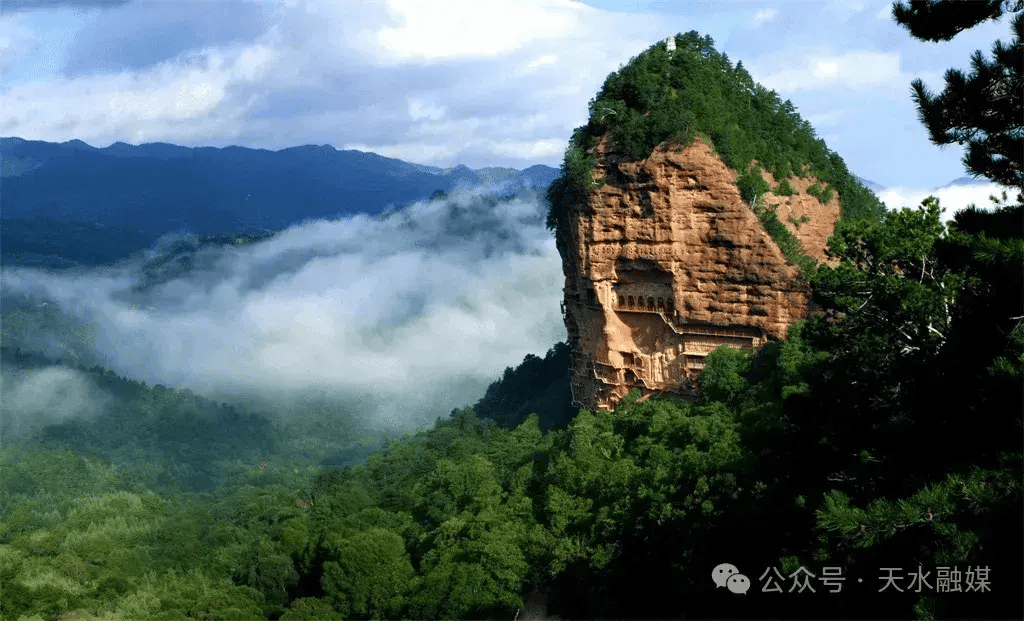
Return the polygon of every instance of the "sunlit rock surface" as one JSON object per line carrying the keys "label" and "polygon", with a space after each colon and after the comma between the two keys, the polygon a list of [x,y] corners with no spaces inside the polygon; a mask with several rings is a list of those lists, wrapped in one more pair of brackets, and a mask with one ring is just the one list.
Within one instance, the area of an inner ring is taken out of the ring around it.
{"label": "sunlit rock surface", "polygon": [[[608,149],[606,138],[598,145],[595,179],[605,178],[606,184],[589,192],[586,206],[571,215],[566,238],[571,241],[562,265],[566,278],[564,316],[573,351],[572,390],[577,407],[612,409],[632,388],[639,388],[645,397],[655,394],[695,395],[705,356],[718,346],[751,347],[785,337],[788,326],[809,313],[810,289],[763,228],[751,206],[744,202],[735,183],[738,175],[699,138],[686,148],[660,146],[644,161],[627,162]],[[765,205],[776,205],[779,218],[798,237],[809,255],[821,261],[841,208],[837,198],[824,205],[805,191],[816,180],[791,178],[795,196],[765,195]],[[805,215],[811,219],[797,226],[790,222]],[[765,174],[773,189],[778,183]]]}

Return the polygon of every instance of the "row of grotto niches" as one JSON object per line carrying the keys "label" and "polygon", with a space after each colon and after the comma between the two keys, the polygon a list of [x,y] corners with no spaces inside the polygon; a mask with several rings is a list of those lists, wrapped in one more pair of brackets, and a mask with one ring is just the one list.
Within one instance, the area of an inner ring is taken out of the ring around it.
{"label": "row of grotto niches", "polygon": [[[662,297],[618,294],[613,294],[613,301],[614,307],[618,309],[654,312],[659,312],[671,315],[675,312],[674,298],[666,298]],[[587,291],[588,295],[588,304],[592,306],[597,304],[594,290],[591,289]]]}

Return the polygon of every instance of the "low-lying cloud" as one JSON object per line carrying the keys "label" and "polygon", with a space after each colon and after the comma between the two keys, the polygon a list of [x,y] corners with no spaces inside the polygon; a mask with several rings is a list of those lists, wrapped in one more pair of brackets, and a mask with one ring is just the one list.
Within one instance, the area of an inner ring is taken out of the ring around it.
{"label": "low-lying cloud", "polygon": [[0,419],[0,436],[6,446],[12,439],[42,429],[48,425],[59,424],[69,420],[85,421],[95,418],[110,401],[109,397],[78,370],[54,366],[17,372],[6,369],[0,376],[0,392],[3,396],[3,415]]}
{"label": "low-lying cloud", "polygon": [[252,398],[280,405],[310,395],[363,408],[354,417],[381,430],[425,425],[456,407],[474,403],[507,366],[516,366],[527,353],[541,354],[566,336],[559,309],[562,281],[561,264],[551,234],[544,228],[545,204],[534,196],[501,201],[462,191],[446,198],[416,204],[381,218],[362,216],[332,221],[311,221],[247,246],[207,247],[193,252],[187,272],[155,267],[161,248],[115,267],[73,274],[20,268],[3,270],[3,294],[49,300],[91,327],[94,353],[109,368],[132,379],[190,389],[205,396],[232,401]]}
{"label": "low-lying cloud", "polygon": [[904,207],[915,208],[921,205],[922,201],[930,196],[936,197],[944,211],[941,215],[942,222],[951,222],[955,213],[973,204],[980,209],[991,209],[993,204],[989,197],[994,196],[1001,198],[1003,192],[1006,191],[1008,201],[1013,202],[1018,192],[994,183],[976,183],[974,184],[957,184],[929,190],[921,189],[896,187],[884,189],[877,194],[889,209],[899,209]]}

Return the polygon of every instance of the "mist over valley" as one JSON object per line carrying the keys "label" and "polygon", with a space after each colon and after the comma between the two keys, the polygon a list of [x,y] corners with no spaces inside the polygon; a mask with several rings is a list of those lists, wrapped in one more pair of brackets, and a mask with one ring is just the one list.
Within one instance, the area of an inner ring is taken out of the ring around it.
{"label": "mist over valley", "polygon": [[535,190],[500,199],[480,189],[436,195],[383,215],[360,214],[333,220],[307,220],[274,233],[216,238],[170,233],[154,245],[107,265],[67,268],[3,267],[4,349],[38,353],[63,365],[26,369],[4,365],[4,444],[52,425],[93,420],[109,398],[72,367],[100,366],[126,379],[183,390],[266,416],[286,433],[292,448],[320,443],[321,449],[298,454],[322,459],[332,439],[316,433],[325,428],[362,436],[401,433],[427,425],[456,408],[475,403],[505,367],[517,364],[529,352],[543,352],[566,336],[558,309],[562,274],[554,242],[544,225],[545,205]]}

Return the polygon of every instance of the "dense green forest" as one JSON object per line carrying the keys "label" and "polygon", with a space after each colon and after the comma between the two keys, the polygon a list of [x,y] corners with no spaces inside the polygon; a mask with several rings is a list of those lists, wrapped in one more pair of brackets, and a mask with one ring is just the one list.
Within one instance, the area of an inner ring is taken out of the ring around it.
{"label": "dense green forest", "polygon": [[541,428],[545,430],[566,425],[576,413],[573,407],[569,376],[570,360],[570,348],[566,342],[557,344],[549,350],[544,358],[528,354],[517,368],[506,368],[502,377],[489,386],[484,396],[475,404],[474,408],[478,416],[492,420],[503,426],[511,428],[518,426],[531,414],[537,414]]}
{"label": "dense green forest", "polygon": [[[174,389],[121,378],[92,364],[85,353],[88,334],[56,311],[23,309],[4,317],[4,373],[56,367],[73,371],[110,400],[98,413],[42,426],[4,427],[0,467],[0,619],[15,620],[502,619],[521,619],[528,593],[546,593],[548,613],[563,618],[1021,618],[1024,546],[1022,421],[1024,377],[1024,199],[1009,205],[1004,197],[992,211],[965,209],[945,225],[934,197],[915,208],[881,211],[869,199],[840,221],[829,247],[839,264],[805,269],[821,312],[792,325],[787,338],[747,352],[723,347],[709,355],[695,402],[628,396],[612,413],[569,410],[566,343],[505,372],[474,407],[457,408],[430,428],[399,436],[365,437],[357,412],[326,412],[314,402],[295,406],[316,413],[305,426],[284,427],[273,417]],[[735,565],[751,582],[745,596],[715,586],[711,573],[723,562]],[[838,163],[801,156],[820,172],[843,195]],[[648,148],[664,139],[656,130],[637,139]],[[28,335],[41,328],[54,332],[49,342]],[[798,583],[801,574],[813,574],[808,590]],[[766,590],[777,575],[779,592]]]}

